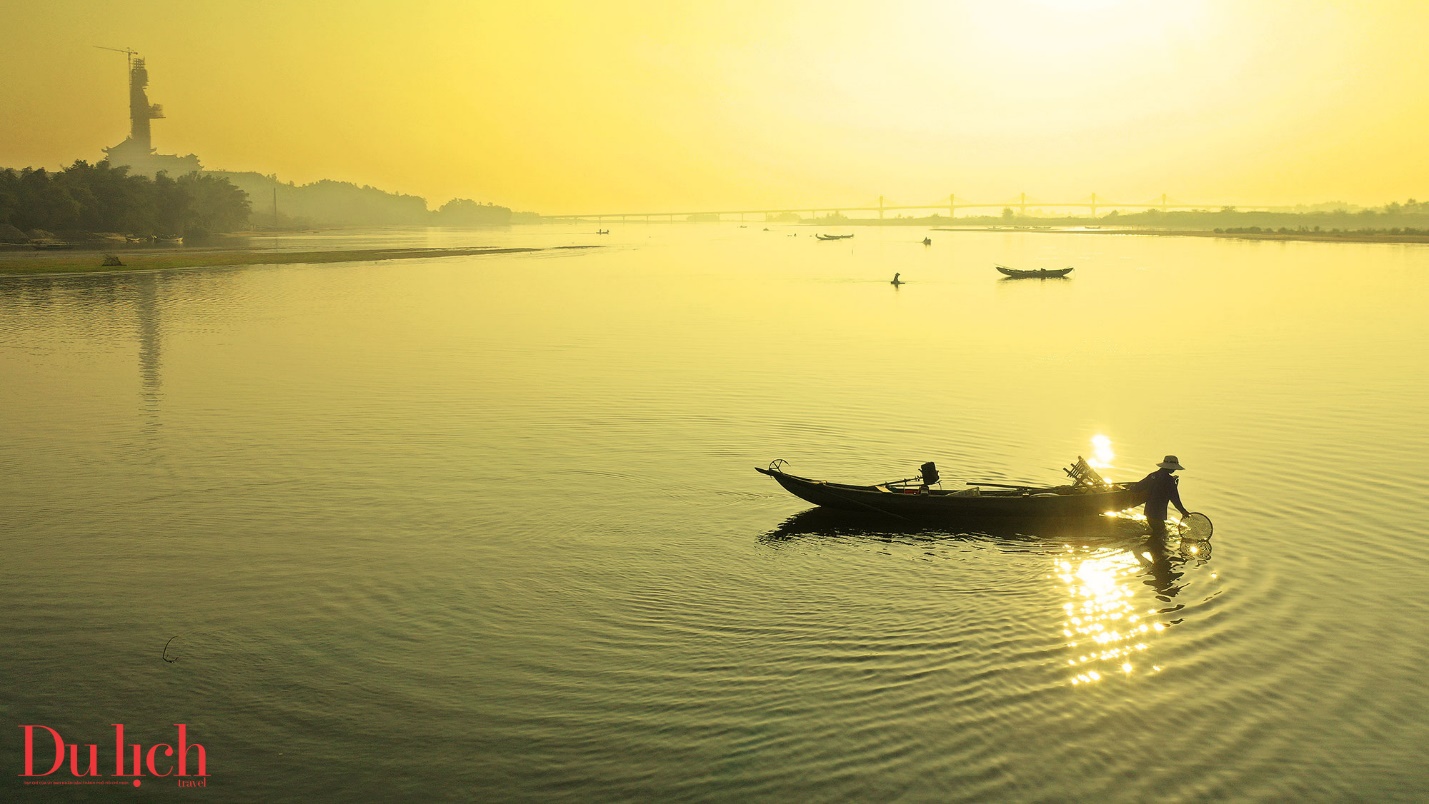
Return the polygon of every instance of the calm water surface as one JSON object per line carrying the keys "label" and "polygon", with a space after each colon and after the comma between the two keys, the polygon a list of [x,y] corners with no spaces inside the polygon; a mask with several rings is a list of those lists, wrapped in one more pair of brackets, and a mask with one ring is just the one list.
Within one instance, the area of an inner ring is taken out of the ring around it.
{"label": "calm water surface", "polygon": [[[603,249],[464,258],[0,280],[0,765],[0,798],[109,797],[117,790],[22,787],[20,724],[46,724],[109,755],[114,722],[147,744],[170,740],[182,721],[208,749],[210,788],[187,792],[150,778],[145,796],[254,801],[369,798],[539,800],[1421,800],[1429,795],[1429,614],[1424,477],[1429,470],[1429,247],[1046,233],[955,233],[860,229],[853,241],[815,242],[810,228],[622,224],[608,238],[551,226],[485,234],[379,233],[353,245],[603,245]],[[901,477],[936,459],[950,488],[969,480],[1050,482],[1100,434],[1113,442],[1113,479],[1140,478],[1168,451],[1181,456],[1186,503],[1216,519],[1213,555],[1153,572],[1139,562],[1134,525],[971,533],[819,517],[751,468],[785,457],[795,473],[859,483]],[[1068,281],[1002,281],[992,265],[1077,267]]]}

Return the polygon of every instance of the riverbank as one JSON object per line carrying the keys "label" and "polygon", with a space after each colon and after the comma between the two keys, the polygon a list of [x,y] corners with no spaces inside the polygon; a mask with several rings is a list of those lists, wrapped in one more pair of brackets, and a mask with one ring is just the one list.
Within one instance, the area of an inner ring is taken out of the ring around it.
{"label": "riverbank", "polygon": [[546,248],[525,247],[405,248],[386,248],[302,251],[283,251],[240,249],[185,250],[161,249],[116,252],[123,265],[104,265],[106,252],[87,250],[0,252],[0,276],[146,271],[208,267],[277,264],[350,262],[490,255],[597,247],[577,245]]}
{"label": "riverbank", "polygon": [[1061,228],[1048,226],[1022,227],[1015,226],[995,227],[934,227],[934,231],[953,232],[960,231],[1022,233],[1164,236],[1224,238],[1250,240],[1329,242],[1354,243],[1429,243],[1429,233],[1397,234],[1379,232],[1223,232],[1200,230],[1136,229],[1123,228],[1111,229],[1084,227],[1067,227]]}
{"label": "riverbank", "polygon": [[1159,236],[1185,236],[1222,238],[1248,240],[1293,241],[1361,243],[1429,243],[1429,234],[1397,234],[1372,232],[1364,233],[1351,231],[1338,233],[1294,232],[1265,232],[1253,233],[1245,232],[1177,231],[1172,230],[1143,232],[1131,230],[1110,232],[1120,234],[1143,234]]}

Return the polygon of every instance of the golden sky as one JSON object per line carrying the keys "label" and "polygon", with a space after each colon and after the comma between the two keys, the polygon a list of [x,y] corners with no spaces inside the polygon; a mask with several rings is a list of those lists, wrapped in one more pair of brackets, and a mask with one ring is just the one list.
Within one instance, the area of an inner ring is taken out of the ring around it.
{"label": "golden sky", "polygon": [[163,104],[169,117],[154,123],[154,143],[162,153],[197,153],[208,168],[276,173],[285,180],[341,179],[426,196],[433,206],[459,196],[548,213],[762,208],[932,202],[946,197],[1001,203],[1024,191],[1033,202],[1099,198],[1136,204],[1161,196],[1197,203],[1382,203],[1429,194],[1429,1],[1335,2],[1260,0],[996,0],[969,2],[482,2],[471,0],[212,2],[205,0],[1,0],[0,165],[59,167],[123,140],[128,128],[124,56],[93,46],[132,47],[149,61],[151,101]]}

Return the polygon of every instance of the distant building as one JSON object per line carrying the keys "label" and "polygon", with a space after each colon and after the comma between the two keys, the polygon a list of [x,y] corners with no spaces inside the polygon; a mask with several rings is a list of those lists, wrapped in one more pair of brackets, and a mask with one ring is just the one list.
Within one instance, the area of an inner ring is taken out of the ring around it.
{"label": "distant building", "polygon": [[129,166],[131,175],[144,175],[152,177],[159,172],[167,172],[172,178],[202,169],[199,159],[193,154],[182,156],[167,154],[158,154],[151,144],[150,120],[164,118],[161,105],[150,103],[147,96],[148,75],[144,59],[136,57],[132,51],[128,51],[129,59],[130,108],[131,126],[130,135],[121,144],[103,149],[110,164]]}

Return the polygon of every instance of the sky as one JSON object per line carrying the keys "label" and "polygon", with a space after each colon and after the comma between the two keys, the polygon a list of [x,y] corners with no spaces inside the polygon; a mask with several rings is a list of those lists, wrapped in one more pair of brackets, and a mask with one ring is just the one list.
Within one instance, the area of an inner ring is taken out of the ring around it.
{"label": "sky", "polygon": [[1,0],[0,166],[60,168],[76,159],[96,160],[128,134],[125,56],[96,46],[136,49],[149,62],[151,99],[169,115],[152,126],[159,152],[198,155],[206,168],[257,171],[300,183],[329,178],[425,196],[433,208],[456,196],[549,214],[765,209],[938,203],[1005,203],[1025,192],[1030,204],[1098,199],[1131,204],[1160,199],[1199,204],[1385,203],[1429,194],[1429,3],[1253,0],[1103,0],[643,2],[483,2],[472,0],[213,2],[206,0]]}

